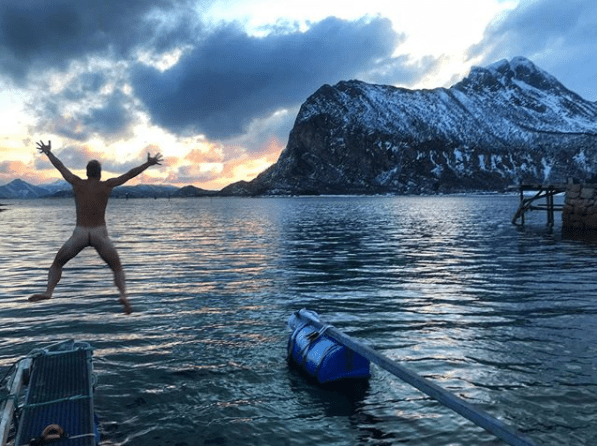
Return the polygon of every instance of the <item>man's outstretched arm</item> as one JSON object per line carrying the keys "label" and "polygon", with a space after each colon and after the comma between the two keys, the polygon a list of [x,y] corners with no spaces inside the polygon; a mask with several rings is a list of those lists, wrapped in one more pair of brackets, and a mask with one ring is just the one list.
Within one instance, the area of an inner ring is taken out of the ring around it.
{"label": "man's outstretched arm", "polygon": [[139,166],[132,169],[126,173],[118,177],[112,178],[106,181],[106,184],[110,187],[114,187],[119,186],[125,183],[140,174],[150,166],[157,165],[161,164],[162,159],[162,155],[159,153],[152,158],[148,152],[147,161],[143,164]]}
{"label": "man's outstretched arm", "polygon": [[40,152],[45,154],[53,165],[61,174],[65,180],[71,184],[73,184],[75,180],[79,179],[79,177],[75,175],[67,168],[64,165],[51,151],[51,141],[49,141],[47,145],[41,141],[37,143],[37,148]]}

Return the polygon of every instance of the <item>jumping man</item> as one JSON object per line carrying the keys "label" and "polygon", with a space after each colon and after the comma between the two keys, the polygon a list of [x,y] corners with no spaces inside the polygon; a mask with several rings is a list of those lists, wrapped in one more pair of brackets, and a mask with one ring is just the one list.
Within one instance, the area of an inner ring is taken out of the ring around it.
{"label": "jumping man", "polygon": [[152,157],[148,153],[147,161],[143,164],[118,177],[101,182],[101,165],[97,160],[91,160],[87,165],[87,179],[82,179],[72,173],[51,151],[51,140],[46,146],[41,140],[37,145],[40,152],[45,154],[53,165],[73,188],[76,210],[76,226],[72,235],[59,250],[49,270],[47,289],[45,293],[32,295],[28,300],[32,302],[51,298],[54,290],[61,277],[63,266],[87,246],[94,247],[102,259],[107,263],[114,273],[114,281],[120,295],[119,301],[123,305],[125,313],[130,314],[132,309],[126,296],[124,272],[117,252],[109,239],[105,219],[105,213],[109,196],[113,188],[121,185],[140,174],[149,167],[158,164],[162,161],[162,157],[159,153]]}

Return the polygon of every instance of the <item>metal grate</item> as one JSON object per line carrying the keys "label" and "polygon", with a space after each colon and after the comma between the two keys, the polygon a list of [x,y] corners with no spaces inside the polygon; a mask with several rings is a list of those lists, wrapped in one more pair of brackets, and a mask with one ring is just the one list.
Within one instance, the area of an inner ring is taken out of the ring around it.
{"label": "metal grate", "polygon": [[91,381],[91,349],[78,349],[72,351],[43,354],[33,358],[28,392],[21,416],[17,437],[15,441],[15,446],[28,445],[32,439],[39,438],[46,427],[52,424],[57,424],[62,427],[66,435],[58,441],[52,441],[52,445],[85,446],[95,445],[95,439],[92,386]]}

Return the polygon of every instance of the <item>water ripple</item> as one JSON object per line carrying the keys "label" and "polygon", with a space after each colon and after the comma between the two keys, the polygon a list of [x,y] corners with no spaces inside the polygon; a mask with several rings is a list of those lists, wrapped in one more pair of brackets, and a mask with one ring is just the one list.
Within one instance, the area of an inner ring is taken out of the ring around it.
{"label": "water ripple", "polygon": [[546,231],[542,214],[529,217],[523,230],[508,223],[518,198],[509,196],[375,198],[339,197],[264,199],[117,200],[110,203],[108,228],[125,266],[130,297],[136,312],[130,317],[121,314],[111,273],[92,250],[84,250],[66,269],[52,301],[29,304],[25,297],[43,289],[53,254],[71,233],[74,211],[71,199],[9,201],[0,219],[3,285],[0,289],[0,367],[6,370],[15,360],[41,344],[72,337],[93,343],[99,380],[95,401],[107,445],[279,444],[384,445],[411,443],[431,446],[501,444],[498,440],[376,367],[368,385],[343,393],[314,386],[286,364],[287,316],[301,307],[310,307],[342,329],[526,433],[539,444],[590,444],[597,436],[592,420],[597,407],[597,260],[594,241],[563,239],[558,229]]}

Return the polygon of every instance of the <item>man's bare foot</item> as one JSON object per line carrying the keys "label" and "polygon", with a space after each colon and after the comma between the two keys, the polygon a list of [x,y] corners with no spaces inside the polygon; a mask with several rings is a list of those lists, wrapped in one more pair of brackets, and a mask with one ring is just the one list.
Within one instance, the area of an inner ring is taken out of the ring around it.
{"label": "man's bare foot", "polygon": [[128,300],[128,299],[121,297],[120,299],[119,297],[119,302],[124,306],[123,311],[127,314],[131,314],[132,312],[132,308]]}
{"label": "man's bare foot", "polygon": [[28,301],[32,302],[36,302],[42,300],[46,300],[51,298],[51,295],[45,294],[34,294],[28,298]]}

